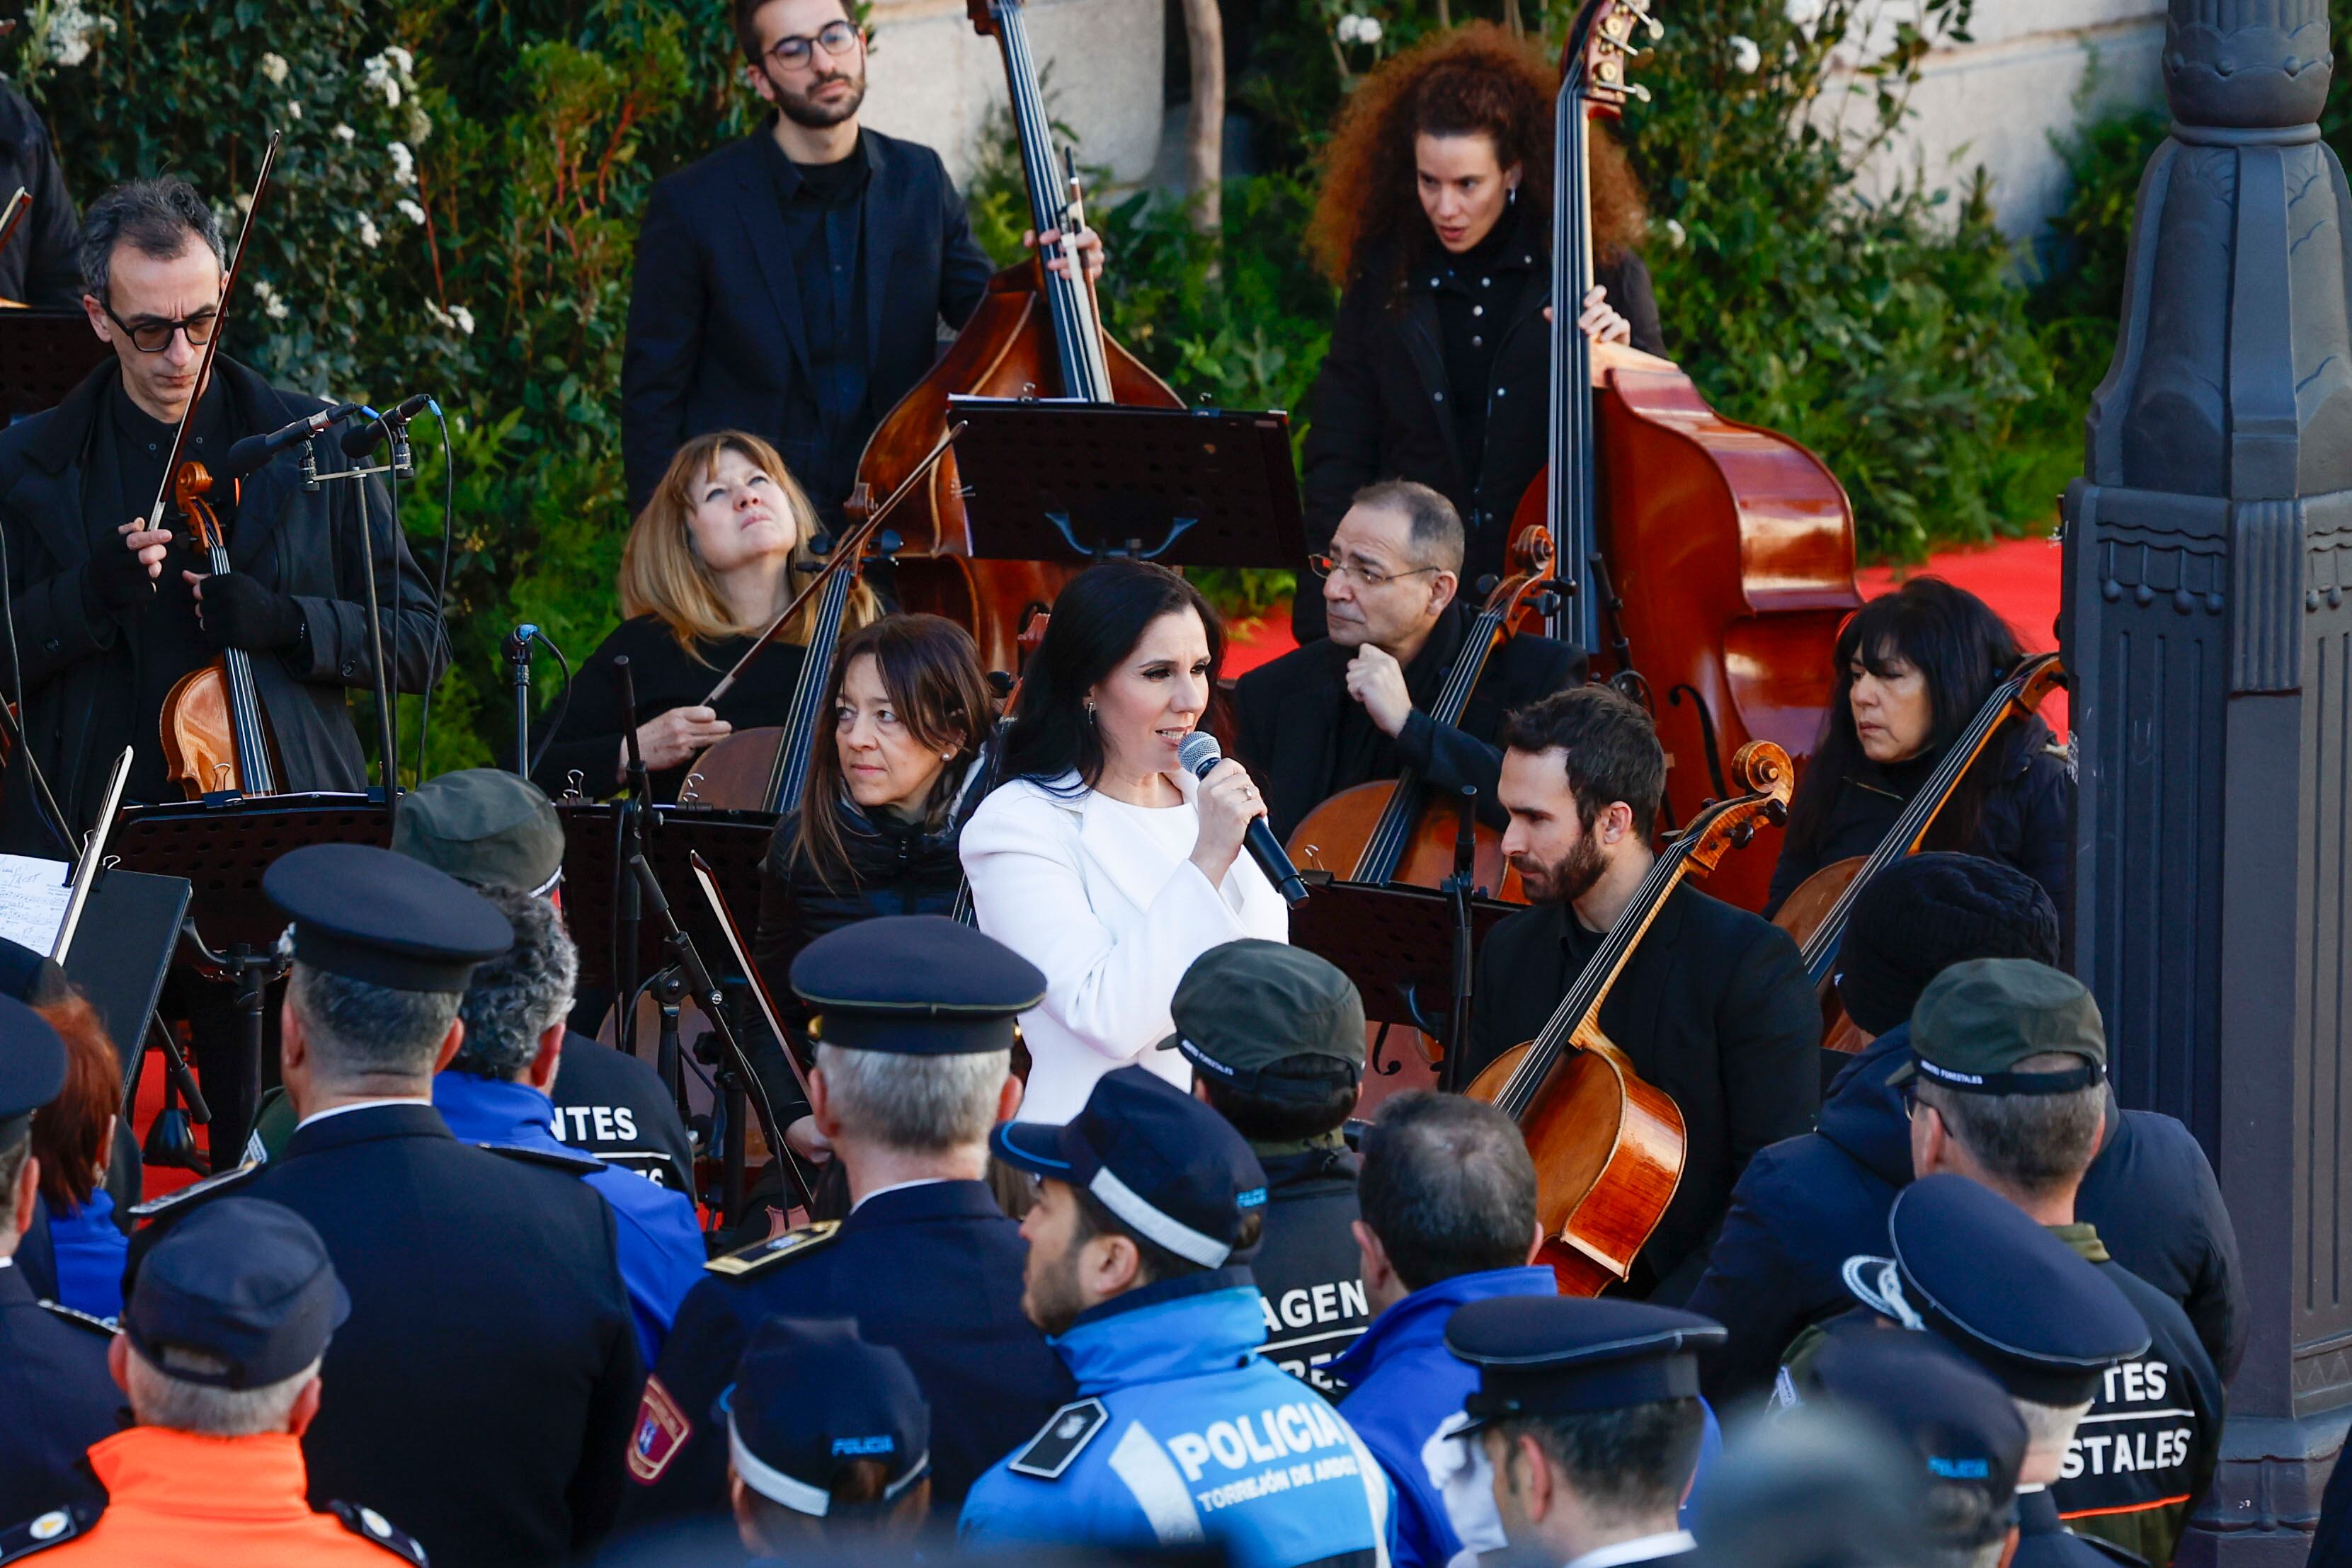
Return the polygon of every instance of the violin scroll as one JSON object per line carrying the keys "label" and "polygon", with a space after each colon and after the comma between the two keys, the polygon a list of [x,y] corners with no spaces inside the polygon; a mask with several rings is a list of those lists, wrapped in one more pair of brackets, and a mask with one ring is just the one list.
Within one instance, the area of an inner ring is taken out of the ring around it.
{"label": "violin scroll", "polygon": [[1769,741],[1753,740],[1742,746],[1732,760],[1732,774],[1747,792],[1711,807],[1686,831],[1688,859],[1693,872],[1701,874],[1713,871],[1723,856],[1732,849],[1744,847],[1763,825],[1784,821],[1794,782],[1794,767],[1785,749]]}

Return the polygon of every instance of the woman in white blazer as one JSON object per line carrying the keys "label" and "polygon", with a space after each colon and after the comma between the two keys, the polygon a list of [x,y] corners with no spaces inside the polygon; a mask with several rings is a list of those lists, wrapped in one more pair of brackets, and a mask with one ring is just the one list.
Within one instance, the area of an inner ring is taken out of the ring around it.
{"label": "woman in white blazer", "polygon": [[1240,765],[1228,758],[1198,781],[1178,764],[1178,747],[1205,714],[1223,643],[1218,618],[1195,588],[1172,571],[1143,561],[1111,561],[1084,571],[1056,599],[1046,632],[1025,671],[1017,713],[1005,741],[1003,783],[975,810],[960,842],[978,925],[1042,969],[1049,983],[1044,1001],[1019,1020],[1033,1061],[1022,1118],[1059,1123],[1076,1116],[1100,1075],[1136,1063],[1187,1086],[1191,1069],[1180,1052],[1153,1049],[1173,1032],[1170,1001],[1185,969],[1206,949],[1243,937],[1287,940],[1286,904],[1254,862],[1240,852],[1248,821],[1265,813],[1258,789]]}

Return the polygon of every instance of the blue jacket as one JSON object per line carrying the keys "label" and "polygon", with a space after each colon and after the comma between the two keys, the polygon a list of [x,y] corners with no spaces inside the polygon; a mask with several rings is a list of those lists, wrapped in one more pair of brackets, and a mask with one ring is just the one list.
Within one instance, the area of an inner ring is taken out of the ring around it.
{"label": "blue jacket", "polygon": [[1091,1310],[1052,1343],[1076,1379],[1078,1400],[1061,1408],[1031,1442],[988,1470],[969,1492],[959,1530],[966,1546],[1053,1543],[1152,1548],[1211,1540],[1235,1568],[1293,1568],[1307,1563],[1346,1563],[1353,1568],[1387,1568],[1395,1535],[1391,1490],[1371,1452],[1326,1402],[1255,1353],[1265,1336],[1259,1294],[1246,1268],[1235,1267],[1151,1285]]}
{"label": "blue jacket", "polygon": [[[614,1215],[616,1251],[645,1364],[654,1365],[684,1295],[700,1279],[707,1254],[693,1202],[656,1181],[618,1166],[605,1166],[584,1178],[604,1197]],[[571,1162],[593,1157],[558,1141],[553,1131],[554,1106],[548,1096],[526,1084],[503,1082],[462,1072],[446,1071],[435,1075],[433,1103],[457,1139],[488,1146],[538,1150]]]}
{"label": "blue jacket", "polygon": [[[1738,1183],[1705,1274],[1685,1306],[1726,1323],[1730,1340],[1701,1366],[1706,1393],[1719,1402],[1769,1390],[1785,1349],[1803,1329],[1853,1307],[1839,1273],[1847,1256],[1885,1251],[1887,1217],[1895,1193],[1912,1178],[1908,1124],[1898,1091],[1885,1081],[1910,1055],[1907,1024],[1884,1034],[1843,1069],[1824,1098],[1816,1132],[1771,1145],[1754,1155]],[[2181,1123],[2159,1113],[2121,1109],[2110,1092],[2104,1143],[2076,1197],[2076,1218],[2093,1224],[2116,1261],[2181,1304],[2201,1343],[2225,1379],[2236,1366],[2249,1323],[2232,1225],[2203,1150]]]}
{"label": "blue jacket", "polygon": [[[1423,1447],[1447,1419],[1460,1411],[1479,1383],[1475,1368],[1452,1355],[1444,1345],[1444,1330],[1456,1307],[1495,1297],[1557,1294],[1557,1280],[1549,1268],[1536,1266],[1486,1270],[1455,1276],[1418,1290],[1388,1308],[1328,1371],[1350,1389],[1340,1408],[1394,1483],[1398,1498],[1396,1568],[1441,1568],[1463,1547],[1423,1458]],[[1696,1477],[1703,1479],[1722,1447],[1719,1427],[1710,1408]],[[1685,1521],[1698,1493],[1696,1481],[1685,1504]]]}
{"label": "blue jacket", "polygon": [[69,1214],[47,1211],[47,1223],[55,1264],[57,1301],[79,1312],[107,1320],[119,1318],[123,1305],[121,1284],[129,1238],[115,1223],[113,1197],[102,1186],[93,1191],[89,1201]]}

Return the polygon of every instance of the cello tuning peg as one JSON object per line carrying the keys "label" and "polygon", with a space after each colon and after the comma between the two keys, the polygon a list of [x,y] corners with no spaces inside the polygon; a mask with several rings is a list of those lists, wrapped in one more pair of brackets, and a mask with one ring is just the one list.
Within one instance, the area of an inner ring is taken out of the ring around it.
{"label": "cello tuning peg", "polygon": [[809,550],[811,554],[821,558],[830,556],[835,546],[835,537],[828,532],[814,536],[809,542]]}
{"label": "cello tuning peg", "polygon": [[1473,585],[1475,592],[1482,598],[1491,594],[1500,580],[1495,574],[1487,573],[1480,576]]}
{"label": "cello tuning peg", "polygon": [[1560,596],[1556,592],[1548,590],[1535,596],[1533,602],[1538,615],[1549,617],[1558,614],[1561,606]]}
{"label": "cello tuning peg", "polygon": [[1785,825],[1789,813],[1787,802],[1775,799],[1769,802],[1766,808],[1766,815],[1774,826]]}
{"label": "cello tuning peg", "polygon": [[996,698],[1001,701],[1011,695],[1014,684],[1013,676],[1007,671],[989,671],[984,678],[987,685]]}
{"label": "cello tuning peg", "polygon": [[895,529],[882,529],[876,538],[873,545],[876,553],[886,557],[893,555],[904,547],[904,539]]}
{"label": "cello tuning peg", "polygon": [[1649,89],[1642,84],[1634,82],[1625,82],[1621,84],[1622,89],[1627,95],[1645,102],[1651,101],[1653,96]]}
{"label": "cello tuning peg", "polygon": [[1730,836],[1733,845],[1738,848],[1746,848],[1752,840],[1755,832],[1755,824],[1752,819],[1740,821],[1734,828]]}

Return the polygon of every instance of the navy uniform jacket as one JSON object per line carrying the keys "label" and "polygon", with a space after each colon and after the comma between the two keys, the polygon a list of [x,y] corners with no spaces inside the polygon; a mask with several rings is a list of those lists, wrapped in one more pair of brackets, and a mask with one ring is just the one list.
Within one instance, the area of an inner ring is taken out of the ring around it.
{"label": "navy uniform jacket", "polygon": [[2052,1493],[2046,1489],[2019,1493],[2017,1503],[2020,1529],[2019,1539],[2008,1568],[2147,1568],[2146,1562],[2127,1550],[2098,1538],[2071,1533],[2062,1522]]}
{"label": "navy uniform jacket", "polygon": [[40,1302],[20,1270],[0,1260],[0,1522],[26,1521],[52,1509],[83,1503],[103,1506],[105,1493],[81,1462],[85,1450],[124,1425],[124,1399],[107,1369],[110,1333],[102,1323]]}
{"label": "navy uniform jacket", "polygon": [[627,1447],[631,1486],[622,1511],[625,1526],[727,1508],[728,1430],[720,1402],[752,1330],[770,1316],[856,1317],[866,1343],[895,1348],[906,1357],[931,1409],[934,1511],[950,1516],[977,1475],[1030,1437],[1071,1392],[1070,1375],[1020,1307],[1025,1245],[982,1181],[947,1181],[875,1194],[833,1232],[817,1228],[717,1260],[680,1308]]}
{"label": "navy uniform jacket", "polygon": [[157,1236],[204,1201],[227,1190],[286,1205],[318,1229],[353,1305],[325,1356],[329,1397],[303,1441],[314,1508],[338,1498],[363,1498],[425,1544],[436,1568],[551,1563],[567,1561],[610,1528],[622,1485],[622,1458],[644,1373],[616,1257],[614,1219],[606,1202],[574,1172],[458,1143],[431,1105],[404,1103],[351,1109],[298,1128],[278,1158],[160,1200],[154,1223],[133,1239],[131,1275]]}
{"label": "navy uniform jacket", "polygon": [[1337,1385],[1322,1368],[1353,1345],[1370,1320],[1352,1225],[1359,1217],[1357,1183],[1361,1163],[1357,1155],[1340,1148],[1259,1155],[1268,1180],[1263,1237],[1250,1265],[1265,1307],[1266,1342],[1259,1350],[1263,1357],[1336,1398]]}

